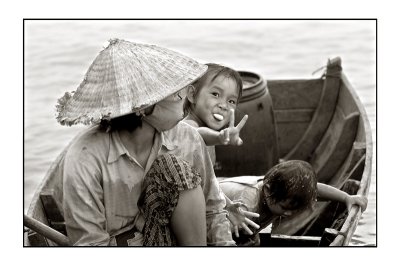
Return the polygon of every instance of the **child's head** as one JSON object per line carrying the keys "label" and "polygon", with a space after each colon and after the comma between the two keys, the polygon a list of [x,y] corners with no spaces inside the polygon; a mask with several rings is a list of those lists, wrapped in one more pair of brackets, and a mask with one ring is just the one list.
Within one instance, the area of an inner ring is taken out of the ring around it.
{"label": "child's head", "polygon": [[230,68],[216,64],[207,64],[208,66],[207,72],[199,79],[189,86],[186,99],[184,105],[185,116],[189,114],[193,116],[201,126],[205,126],[215,130],[219,130],[224,127],[229,123],[229,109],[235,109],[242,94],[242,89],[243,87],[242,80],[238,72]]}
{"label": "child's head", "polygon": [[273,214],[281,216],[290,216],[296,212],[312,206],[317,196],[317,181],[315,172],[310,164],[304,161],[296,160],[292,160],[277,164],[268,171],[264,178],[262,194],[262,203],[264,207],[266,205]]}

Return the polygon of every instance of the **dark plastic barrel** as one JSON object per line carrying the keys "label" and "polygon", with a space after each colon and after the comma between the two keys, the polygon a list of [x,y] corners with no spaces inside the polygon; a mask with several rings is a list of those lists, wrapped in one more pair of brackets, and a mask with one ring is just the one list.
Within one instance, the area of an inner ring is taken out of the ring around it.
{"label": "dark plastic barrel", "polygon": [[235,113],[235,126],[247,113],[249,117],[246,124],[242,130],[240,136],[244,142],[242,146],[230,146],[216,145],[216,163],[214,168],[217,176],[223,177],[227,177],[243,175],[264,175],[270,167],[278,163],[278,157],[277,140],[271,96],[269,94],[266,82],[261,76],[255,73],[246,71],[239,71],[243,81],[243,93]]}

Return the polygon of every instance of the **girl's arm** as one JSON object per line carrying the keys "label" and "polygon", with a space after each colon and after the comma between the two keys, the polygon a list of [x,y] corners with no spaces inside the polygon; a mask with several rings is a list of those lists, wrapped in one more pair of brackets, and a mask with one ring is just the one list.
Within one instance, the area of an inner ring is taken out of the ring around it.
{"label": "girl's arm", "polygon": [[[186,119],[183,121],[196,129],[203,139],[206,145],[209,146],[221,145],[222,144],[226,145],[225,138],[223,134],[226,132],[220,133],[225,130],[217,131],[207,127],[199,127],[199,125],[194,121],[190,119]],[[228,137],[228,143],[229,141],[229,135]]]}
{"label": "girl's arm", "polygon": [[229,132],[225,130],[217,131],[207,127],[198,127],[197,130],[203,139],[205,143],[207,146],[222,145],[227,145],[229,142]]}
{"label": "girl's arm", "polygon": [[356,204],[360,206],[363,213],[365,211],[368,201],[366,197],[365,196],[355,195],[351,195],[332,186],[327,185],[322,183],[317,183],[318,197],[319,200],[332,200],[341,202],[346,204],[348,210],[350,211],[352,205]]}
{"label": "girl's arm", "polygon": [[239,123],[234,127],[234,110],[230,108],[229,114],[230,112],[230,119],[228,127],[219,131],[214,130],[207,127],[200,127],[196,129],[202,137],[205,142],[207,146],[222,145],[235,145],[239,146],[244,143],[240,137],[240,132],[243,127],[248,119],[248,115],[245,115]]}

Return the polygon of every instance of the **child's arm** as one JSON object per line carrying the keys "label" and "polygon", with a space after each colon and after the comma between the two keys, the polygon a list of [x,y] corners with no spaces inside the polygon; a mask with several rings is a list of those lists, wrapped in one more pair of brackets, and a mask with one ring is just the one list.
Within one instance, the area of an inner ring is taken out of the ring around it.
{"label": "child's arm", "polygon": [[250,212],[242,209],[241,207],[245,207],[247,206],[243,203],[239,202],[234,202],[232,201],[224,194],[226,201],[226,209],[229,213],[228,218],[232,225],[236,237],[239,237],[239,228],[242,228],[250,235],[254,233],[249,229],[248,225],[249,226],[251,226],[257,229],[259,229],[259,225],[254,222],[248,218],[256,217],[260,217],[258,213]]}
{"label": "child's arm", "polygon": [[325,200],[332,200],[341,202],[346,204],[348,210],[349,212],[352,206],[352,205],[356,204],[360,206],[361,207],[361,211],[364,212],[366,208],[368,201],[366,197],[365,196],[355,195],[351,195],[332,186],[327,185],[322,183],[317,183],[318,197],[318,199]]}
{"label": "child's arm", "polygon": [[194,121],[189,119],[184,122],[194,127],[199,133],[207,146],[212,146],[216,145],[225,144],[225,135],[221,136],[220,132],[207,127],[199,127],[197,123]]}
{"label": "child's arm", "polygon": [[205,143],[208,146],[221,145],[227,145],[229,142],[229,137],[225,136],[226,133],[223,131],[226,129],[219,131],[217,131],[207,127],[198,127],[197,130],[203,139]]}

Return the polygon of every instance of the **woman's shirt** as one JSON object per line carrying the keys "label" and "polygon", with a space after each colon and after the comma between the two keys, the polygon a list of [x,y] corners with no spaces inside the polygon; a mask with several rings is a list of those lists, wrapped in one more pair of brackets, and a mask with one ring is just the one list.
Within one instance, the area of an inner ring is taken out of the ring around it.
{"label": "woman's shirt", "polygon": [[[206,146],[207,150],[211,160],[213,166],[215,165],[216,161],[216,155],[215,146]],[[181,121],[181,123],[185,123],[195,128],[199,128],[199,126],[197,122],[187,117],[185,119]]]}
{"label": "woman's shirt", "polygon": [[74,245],[115,245],[115,236],[133,228],[140,214],[137,204],[138,199],[143,189],[142,185],[145,176],[158,154],[170,153],[178,156],[192,164],[202,177],[202,186],[206,202],[207,234],[207,241],[209,245],[234,245],[231,235],[229,223],[226,216],[225,205],[225,200],[219,187],[203,140],[196,130],[183,123],[179,123],[176,127],[168,131],[156,133],[147,164],[143,167],[131,156],[123,144],[117,131],[109,133],[99,130],[97,126],[90,128],[71,143],[65,155],[63,169],[63,208],[68,235]]}

